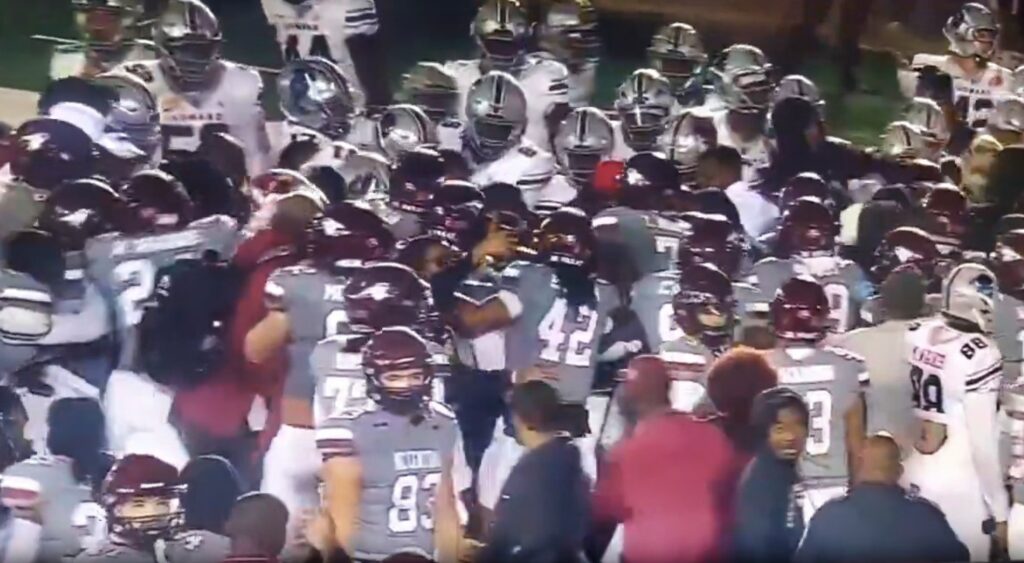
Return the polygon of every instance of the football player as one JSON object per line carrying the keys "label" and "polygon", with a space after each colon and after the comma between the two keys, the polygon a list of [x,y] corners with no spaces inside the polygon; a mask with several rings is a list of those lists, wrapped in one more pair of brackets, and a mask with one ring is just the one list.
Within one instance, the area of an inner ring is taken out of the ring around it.
{"label": "football player", "polygon": [[967,196],[956,186],[948,184],[936,184],[926,194],[921,204],[924,214],[924,229],[929,232],[936,243],[942,257],[951,260],[956,260],[962,255],[964,238],[967,234],[970,227],[969,206]]}
{"label": "football player", "polygon": [[790,204],[783,214],[776,245],[776,257],[766,258],[754,265],[750,281],[759,288],[764,295],[772,295],[792,277],[799,274],[809,275],[819,282],[828,298],[828,307],[824,310],[832,321],[831,332],[842,333],[855,327],[860,314],[860,308],[873,292],[873,288],[858,264],[838,256],[836,246],[837,224],[827,207],[814,198],[802,197]]}
{"label": "football player", "polygon": [[413,104],[423,109],[438,128],[439,145],[444,148],[457,146],[457,136],[462,126],[460,117],[464,114],[464,108],[460,106],[461,97],[455,75],[445,66],[439,63],[423,61],[416,64],[403,78],[399,99],[403,102]]}
{"label": "football player", "polygon": [[462,152],[471,169],[469,180],[478,185],[486,185],[496,182],[510,183],[519,187],[528,206],[533,209],[541,196],[543,188],[555,173],[554,157],[525,136],[524,132],[528,126],[528,105],[525,90],[515,78],[505,72],[491,71],[479,78],[468,90],[466,106],[466,127],[463,135]]}
{"label": "football player", "polygon": [[666,269],[671,266],[675,258],[681,239],[688,230],[688,225],[679,219],[680,212],[692,211],[689,191],[681,187],[678,168],[661,153],[637,153],[626,162],[620,184],[619,203],[624,207],[643,212],[647,225],[654,237],[657,251],[661,261],[659,269]]}
{"label": "football player", "polygon": [[437,554],[439,560],[454,560],[461,535],[456,511],[451,468],[457,430],[453,414],[445,405],[429,400],[434,368],[426,342],[408,327],[391,327],[376,333],[362,350],[362,362],[369,399],[360,405],[345,409],[328,419],[316,432],[316,443],[324,461],[321,473],[324,484],[325,514],[331,523],[335,545],[358,559],[381,560],[396,552],[411,549],[426,554]]}
{"label": "football player", "polygon": [[[277,495],[289,508],[291,528],[297,525],[303,510],[317,506],[316,473],[319,465],[315,456],[314,413],[316,382],[310,368],[309,357],[317,342],[327,337],[348,332],[349,319],[344,304],[344,288],[353,270],[365,262],[385,257],[393,243],[393,238],[380,220],[367,211],[343,204],[310,224],[305,259],[298,265],[281,269],[271,275],[266,285],[267,314],[245,337],[245,356],[250,362],[261,364],[283,350],[287,351],[288,365],[281,408],[282,426],[271,443],[264,460],[262,491]],[[367,225],[356,225],[358,220],[344,215],[364,215]]]}
{"label": "football player", "polygon": [[[913,268],[921,274],[927,292],[933,294],[939,292],[945,270],[951,269],[950,263],[940,259],[938,248],[932,237],[925,231],[916,227],[899,227],[887,233],[875,252],[874,263],[870,273],[876,285],[880,286],[889,275],[898,268],[908,267]],[[872,296],[862,305],[860,313],[862,322],[872,326],[880,324],[886,320],[880,296]]]}
{"label": "football player", "polygon": [[928,98],[916,97],[908,105],[904,111],[904,121],[918,128],[924,138],[925,148],[917,157],[936,162],[946,155],[945,151],[950,141],[952,134],[947,121],[939,105],[934,101]]}
{"label": "football player", "polygon": [[997,101],[991,114],[986,131],[1004,146],[1018,144],[1024,140],[1024,99],[1019,96],[1006,96]]}
{"label": "football player", "polygon": [[773,92],[772,101],[773,106],[787,98],[802,98],[812,103],[821,113],[824,119],[825,100],[822,97],[820,90],[816,84],[808,78],[802,75],[792,74],[794,75],[788,75],[780,79]]}
{"label": "football player", "polygon": [[810,435],[800,462],[807,489],[803,517],[807,520],[824,502],[843,494],[849,481],[856,453],[864,439],[866,426],[866,405],[862,389],[870,383],[863,359],[845,350],[821,345],[828,331],[829,317],[829,300],[821,284],[810,277],[800,276],[789,280],[780,287],[771,304],[771,324],[777,340],[774,348],[767,352],[767,358],[778,373],[779,384],[790,388],[799,393],[808,405],[811,414],[809,424]]}
{"label": "football player", "polygon": [[582,107],[574,109],[561,123],[554,140],[554,153],[560,170],[543,189],[534,208],[537,213],[548,213],[572,201],[581,191],[590,187],[598,163],[608,158],[614,150],[615,132],[612,122],[598,109],[591,107]]}
{"label": "football player", "polygon": [[135,41],[136,32],[142,12],[140,0],[72,0],[75,26],[81,39],[81,43],[57,46],[50,62],[50,78],[56,80],[70,76],[93,77],[107,71],[124,62],[151,59],[155,56],[154,50]]}
{"label": "football player", "polygon": [[576,108],[589,105],[595,90],[597,68],[600,58],[601,44],[598,32],[597,12],[590,0],[559,0],[548,5],[542,20],[536,27],[537,42],[541,50],[533,55],[544,58],[552,58],[563,64],[569,72],[567,79],[569,100],[569,104]]}
{"label": "football player", "polygon": [[672,113],[676,103],[670,84],[666,78],[653,69],[637,69],[618,87],[615,108],[618,118],[616,124],[616,135],[611,156],[614,160],[625,161],[637,153],[653,151],[660,136],[664,132],[667,120]]}
{"label": "football player", "polygon": [[679,171],[681,182],[688,187],[697,184],[697,171],[700,158],[715,143],[716,133],[708,120],[692,118],[690,110],[684,112],[670,118],[663,132],[657,141],[656,149],[666,155],[676,166]]}
{"label": "football player", "polygon": [[387,218],[389,227],[398,239],[403,240],[409,239],[425,232],[424,218],[430,207],[430,201],[434,193],[440,189],[445,177],[445,164],[442,156],[435,149],[420,147],[402,155],[392,167],[388,184],[389,192],[389,206],[391,213]]}
{"label": "football player", "polygon": [[1003,358],[1004,382],[1010,383],[1018,381],[1021,373],[1021,363],[1024,358],[1024,276],[1024,230],[1012,230],[998,236],[994,250],[990,257],[990,263],[998,283],[998,293],[993,295],[994,309],[994,333],[992,337],[997,343]]}
{"label": "football player", "polygon": [[546,151],[551,149],[551,139],[557,125],[569,110],[569,72],[563,64],[551,58],[526,54],[531,29],[519,0],[487,0],[480,8],[472,24],[472,34],[481,51],[481,59],[475,60],[449,61],[445,66],[455,76],[460,94],[459,106],[462,120],[468,124],[473,118],[472,106],[476,104],[471,93],[475,84],[488,72],[497,71],[507,72],[516,78],[530,104],[522,108],[525,120],[521,134],[536,146]]}
{"label": "football player", "polygon": [[991,61],[996,51],[1000,28],[996,15],[982,3],[972,2],[965,4],[947,20],[943,28],[943,33],[949,42],[948,53],[944,55],[918,54],[914,56],[909,69],[899,71],[901,88],[908,97],[916,95],[917,73],[926,67],[935,67],[953,78],[956,108],[961,118],[973,129],[983,129],[987,125],[990,114],[997,100],[1002,96],[1012,94],[1013,74],[1008,70]]}
{"label": "football player", "polygon": [[0,499],[7,508],[42,525],[39,552],[41,560],[71,559],[80,552],[97,547],[107,535],[107,516],[101,506],[93,501],[92,492],[102,482],[106,458],[102,453],[106,440],[103,414],[96,400],[83,398],[65,398],[54,402],[47,416],[50,432],[46,443],[48,455],[36,455],[4,470],[0,492]]}
{"label": "football player", "polygon": [[169,540],[182,524],[184,515],[179,501],[184,488],[179,482],[178,469],[152,456],[129,454],[115,462],[103,482],[100,495],[110,534],[96,545],[80,553],[73,561],[80,562],[108,561],[157,562],[163,557],[157,554],[159,540]]}
{"label": "football player", "polygon": [[940,316],[910,327],[905,343],[915,414],[921,429],[910,457],[905,464],[904,480],[923,497],[936,503],[942,509],[961,542],[967,546],[973,560],[988,559],[991,542],[980,523],[990,519],[995,522],[993,537],[997,546],[1005,550],[1009,503],[998,451],[999,435],[997,413],[1003,361],[997,345],[992,338],[996,279],[992,272],[977,264],[965,264],[954,269],[944,281]]}
{"label": "football player", "polygon": [[[3,213],[10,215],[5,223],[13,231],[29,228],[40,211],[47,192],[51,191],[63,182],[85,177],[93,173],[96,163],[93,140],[84,130],[68,122],[49,117],[38,117],[26,121],[14,131],[10,144],[11,148],[6,173],[11,181],[5,193]],[[26,185],[30,191],[22,196],[27,202],[13,202],[8,199],[13,189],[10,185]]]}
{"label": "football player", "polygon": [[220,51],[223,38],[220,25],[213,12],[199,0],[169,0],[168,6],[155,24],[155,39],[159,54],[156,60],[126,63],[117,67],[114,72],[133,75],[142,80],[157,101],[163,138],[162,148],[165,158],[180,153],[195,153],[207,137],[219,132],[229,132],[245,145],[248,169],[251,174],[266,168],[270,148],[260,99],[262,94],[262,79],[254,69],[221,59]]}
{"label": "football player", "polygon": [[693,26],[682,22],[675,22],[662,27],[652,38],[651,43],[647,50],[647,55],[650,66],[662,74],[669,82],[679,107],[688,108],[703,105],[705,101],[704,87],[700,80],[708,60],[708,56],[699,33]]}

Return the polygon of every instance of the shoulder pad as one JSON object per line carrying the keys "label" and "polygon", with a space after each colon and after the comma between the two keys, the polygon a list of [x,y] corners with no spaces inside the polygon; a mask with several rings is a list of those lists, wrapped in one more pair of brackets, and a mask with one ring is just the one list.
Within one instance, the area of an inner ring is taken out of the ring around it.
{"label": "shoulder pad", "polygon": [[840,146],[847,147],[853,146],[852,142],[846,139],[838,137],[831,136],[827,136],[826,141],[831,144]]}
{"label": "shoulder pad", "polygon": [[945,55],[941,55],[925,53],[918,53],[912,58],[911,67],[916,70],[928,66],[934,66],[943,69],[949,58]]}
{"label": "shoulder pad", "polygon": [[351,400],[347,402],[343,408],[333,414],[329,419],[335,419],[343,421],[348,420],[354,420],[364,415],[376,411],[375,404],[370,398],[364,398],[357,400]]}
{"label": "shoulder pad", "polygon": [[152,66],[144,62],[136,62],[123,63],[117,70],[118,72],[122,72],[133,75],[139,78],[144,82],[148,84],[153,82],[155,79],[155,74]]}
{"label": "shoulder pad", "polygon": [[437,401],[429,401],[428,406],[431,414],[437,415],[444,418],[453,419],[455,418],[455,412],[447,405]]}
{"label": "shoulder pad", "polygon": [[861,356],[846,349],[833,346],[824,346],[822,350],[833,354],[843,359],[860,363],[864,363],[865,359]]}
{"label": "shoulder pad", "polygon": [[528,72],[542,72],[549,75],[552,80],[564,80],[568,78],[569,74],[567,67],[562,63],[554,58],[540,57],[532,57],[532,64],[527,69]]}
{"label": "shoulder pad", "polygon": [[444,64],[444,68],[445,68],[451,71],[455,71],[459,69],[471,68],[479,65],[480,64],[479,60],[470,59],[468,60],[455,60],[449,61]]}

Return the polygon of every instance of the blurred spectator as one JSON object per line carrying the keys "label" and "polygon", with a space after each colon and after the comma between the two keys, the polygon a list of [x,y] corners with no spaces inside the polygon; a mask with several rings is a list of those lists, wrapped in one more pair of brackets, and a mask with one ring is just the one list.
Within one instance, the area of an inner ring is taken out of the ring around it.
{"label": "blurred spectator", "polygon": [[717,359],[710,368],[707,377],[708,397],[720,417],[716,421],[739,451],[749,455],[753,453],[761,441],[758,429],[751,426],[750,414],[754,400],[762,391],[777,386],[778,377],[775,371],[761,353],[749,348],[739,347],[727,352]]}
{"label": "blurred spectator", "polygon": [[226,523],[225,530],[230,540],[230,552],[223,562],[240,563],[275,563],[285,544],[288,512],[284,504],[274,496],[266,493],[249,493],[237,499]]}
{"label": "blurred spectator", "polygon": [[925,283],[920,273],[912,269],[901,268],[896,270],[885,279],[881,287],[881,301],[885,321],[878,325],[859,329],[837,336],[836,345],[862,356],[872,377],[868,398],[869,413],[869,431],[885,430],[890,433],[902,448],[909,448],[913,444],[915,427],[911,400],[912,394],[909,376],[910,366],[906,359],[906,353],[901,346],[893,346],[892,342],[902,342],[908,326],[916,319],[926,316]]}
{"label": "blurred spectator", "polygon": [[804,530],[804,518],[802,513],[801,486],[797,463],[803,452],[808,435],[809,411],[801,396],[788,388],[777,387],[763,392],[755,400],[752,417],[754,425],[758,428],[762,441],[757,454],[746,470],[739,488],[735,537],[736,559],[744,561],[785,561],[791,559],[798,546]]}
{"label": "blurred spectator", "polygon": [[909,495],[898,485],[903,469],[898,445],[890,437],[877,435],[867,439],[860,453],[854,483],[849,493],[822,506],[810,521],[807,532],[796,556],[797,561],[965,561],[970,558],[966,547],[960,542],[939,508],[927,500]]}
{"label": "blurred spectator", "polygon": [[549,384],[539,380],[532,380],[517,386],[511,391],[510,408],[518,440],[527,450],[512,470],[503,488],[487,543],[477,561],[490,562],[559,562],[580,560],[589,517],[588,481],[581,468],[579,450],[570,442],[570,438],[559,430],[562,426],[562,409],[556,391]]}
{"label": "blurred spectator", "polygon": [[624,531],[623,559],[632,563],[655,562],[715,561],[726,559],[735,489],[744,460],[720,428],[713,422],[671,410],[669,400],[670,375],[663,361],[656,356],[644,355],[632,360],[627,369],[623,397],[625,409],[635,414],[639,420],[632,434],[617,444],[608,455],[593,495],[594,522],[599,529],[622,523]]}
{"label": "blurred spectator", "polygon": [[2,431],[4,441],[9,445],[11,458],[4,463],[3,467],[24,459],[31,457],[34,453],[31,442],[25,437],[25,427],[28,421],[28,414],[18,394],[11,386],[0,386],[0,431]]}
{"label": "blurred spectator", "polygon": [[717,188],[724,191],[735,207],[744,230],[750,237],[755,239],[769,231],[774,225],[779,215],[779,209],[742,179],[742,158],[735,148],[727,146],[718,146],[709,149],[699,156],[697,172],[697,183],[700,188]]}

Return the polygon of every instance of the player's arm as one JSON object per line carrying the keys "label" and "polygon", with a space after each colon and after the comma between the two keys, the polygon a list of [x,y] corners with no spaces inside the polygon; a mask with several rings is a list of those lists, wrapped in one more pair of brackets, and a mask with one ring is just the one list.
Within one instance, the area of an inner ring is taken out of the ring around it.
{"label": "player's arm", "polygon": [[345,40],[359,81],[366,97],[366,103],[369,108],[383,108],[392,104],[393,96],[388,78],[390,74],[388,70],[387,52],[379,28],[379,23],[375,3],[371,0],[365,0],[357,2],[350,2],[347,7],[345,19]]}
{"label": "player's arm", "polygon": [[267,282],[265,289],[265,297],[268,311],[264,318],[249,330],[244,338],[243,352],[247,361],[257,364],[264,363],[275,354],[284,348],[290,336],[290,320],[283,307],[284,289],[272,279]]}
{"label": "player's arm", "polygon": [[512,324],[521,313],[523,307],[517,295],[507,291],[502,291],[497,295],[482,302],[476,302],[462,295],[456,295],[457,301],[453,313],[445,316],[450,325],[461,338],[475,338],[493,331],[500,330]]}
{"label": "player's arm", "polygon": [[1004,484],[998,450],[998,441],[1000,434],[997,418],[998,390],[1002,375],[1002,361],[1000,357],[996,363],[990,363],[988,367],[965,378],[964,412],[970,443],[972,461],[980,482],[984,499],[990,513],[996,523],[1004,523],[1008,520],[1009,500]]}
{"label": "player's arm", "polygon": [[844,414],[844,419],[846,434],[844,438],[847,451],[847,459],[848,471],[851,476],[856,474],[856,460],[865,440],[867,423],[866,404],[864,392],[860,390],[851,405]]}
{"label": "player's arm", "polygon": [[36,343],[40,345],[48,345],[82,343],[93,342],[111,332],[109,309],[106,302],[93,284],[88,284],[83,301],[84,305],[80,311],[75,313],[53,315],[52,327],[49,333]]}
{"label": "player's arm", "polygon": [[495,229],[468,255],[445,270],[434,275],[430,282],[435,305],[447,323],[462,337],[473,338],[508,326],[521,314],[523,306],[515,292],[504,289],[495,296],[478,303],[459,294],[455,291],[474,269],[486,263],[489,256],[508,257],[513,243],[506,232]]}
{"label": "player's arm", "polygon": [[350,552],[351,543],[356,531],[358,514],[362,492],[362,466],[356,451],[353,432],[349,428],[341,427],[318,428],[316,434],[317,446],[324,460],[321,470],[321,478],[324,483],[324,505],[332,527],[332,534],[337,546]]}
{"label": "player's arm", "polygon": [[434,504],[434,539],[439,561],[456,561],[461,540],[461,529],[456,506],[455,489],[452,474],[452,460],[450,456],[444,463],[442,476],[436,492]]}

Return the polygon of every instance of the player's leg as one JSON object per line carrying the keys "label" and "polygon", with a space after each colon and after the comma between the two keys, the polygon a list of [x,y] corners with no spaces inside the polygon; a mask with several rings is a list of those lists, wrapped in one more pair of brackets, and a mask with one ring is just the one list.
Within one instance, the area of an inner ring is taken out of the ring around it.
{"label": "player's leg", "polygon": [[316,446],[314,429],[282,425],[272,442],[264,458],[262,483],[260,488],[262,492],[273,494],[283,502],[289,511],[288,535],[289,541],[298,538],[298,530],[306,513],[319,505],[317,478],[321,458]]}

